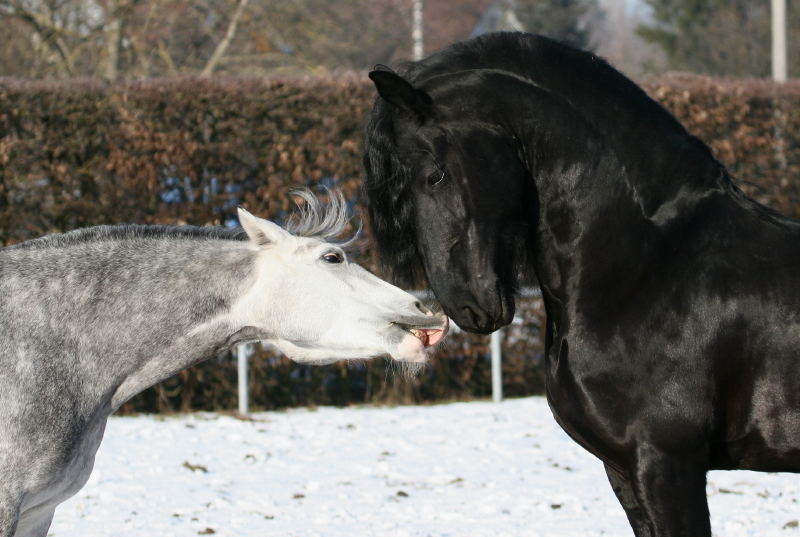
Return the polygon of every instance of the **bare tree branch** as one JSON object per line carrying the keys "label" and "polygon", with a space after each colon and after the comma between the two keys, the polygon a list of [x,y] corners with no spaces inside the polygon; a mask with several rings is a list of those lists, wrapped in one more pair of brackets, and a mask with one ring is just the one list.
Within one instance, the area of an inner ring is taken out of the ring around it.
{"label": "bare tree branch", "polygon": [[61,36],[62,28],[54,21],[52,12],[47,13],[37,12],[27,8],[24,4],[18,1],[11,1],[6,4],[10,9],[10,15],[26,23],[38,37],[41,44],[50,50],[59,61],[59,66],[66,76],[73,76],[75,71],[70,50],[66,43]]}
{"label": "bare tree branch", "polygon": [[176,75],[178,71],[174,61],[172,57],[164,43],[163,40],[159,40],[158,47],[158,55],[166,65],[168,73],[172,76]]}
{"label": "bare tree branch", "polygon": [[249,0],[239,0],[237,7],[229,23],[225,36],[218,44],[202,71],[200,76],[207,77],[211,75],[225,53],[236,33],[238,24],[244,10],[249,2]]}
{"label": "bare tree branch", "polygon": [[145,19],[142,25],[140,34],[141,38],[131,37],[131,42],[136,54],[136,59],[137,63],[131,67],[132,75],[138,71],[139,76],[147,76],[150,74],[151,62],[147,49],[147,44],[144,42],[148,34],[149,28],[158,7],[160,7],[160,2],[154,1],[149,5]]}

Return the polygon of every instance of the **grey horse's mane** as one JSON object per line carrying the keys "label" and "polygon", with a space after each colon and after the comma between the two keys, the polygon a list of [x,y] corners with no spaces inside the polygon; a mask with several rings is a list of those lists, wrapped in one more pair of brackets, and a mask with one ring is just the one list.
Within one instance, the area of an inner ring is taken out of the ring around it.
{"label": "grey horse's mane", "polygon": [[[130,240],[151,238],[160,239],[196,239],[247,240],[247,236],[241,228],[232,229],[216,227],[122,224],[124,225],[103,225],[75,230],[59,234],[54,234],[30,240],[7,248],[57,248],[92,242],[111,240]],[[345,230],[349,222],[346,201],[339,191],[328,191],[329,203],[323,203],[308,188],[291,192],[305,201],[303,205],[298,204],[298,211],[290,217],[286,224],[285,229],[294,235],[328,241],[340,236]],[[352,242],[352,238],[343,244]],[[360,227],[353,236],[357,235]]]}
{"label": "grey horse's mane", "polygon": [[120,225],[103,225],[69,231],[61,234],[54,234],[34,239],[8,247],[10,249],[39,248],[54,248],[65,247],[92,242],[97,242],[117,240],[130,240],[152,238],[165,239],[174,238],[246,240],[248,236],[240,229],[230,229],[218,227],[153,225],[124,224]]}

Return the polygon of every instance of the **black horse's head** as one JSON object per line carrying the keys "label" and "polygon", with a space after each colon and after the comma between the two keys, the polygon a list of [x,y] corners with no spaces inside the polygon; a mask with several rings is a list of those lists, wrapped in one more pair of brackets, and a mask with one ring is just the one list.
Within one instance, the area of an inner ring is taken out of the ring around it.
{"label": "black horse's head", "polygon": [[470,112],[478,107],[484,115],[492,106],[490,94],[464,91],[464,80],[452,81],[444,77],[418,87],[393,71],[383,68],[369,73],[379,93],[368,129],[365,162],[368,177],[365,186],[371,222],[383,264],[403,283],[409,284],[425,277],[447,314],[460,326],[469,331],[488,333],[510,322],[514,313],[514,296],[521,255],[526,250],[527,228],[534,222],[535,198],[531,192],[533,185],[514,135],[502,127],[502,117],[491,123],[479,119]]}

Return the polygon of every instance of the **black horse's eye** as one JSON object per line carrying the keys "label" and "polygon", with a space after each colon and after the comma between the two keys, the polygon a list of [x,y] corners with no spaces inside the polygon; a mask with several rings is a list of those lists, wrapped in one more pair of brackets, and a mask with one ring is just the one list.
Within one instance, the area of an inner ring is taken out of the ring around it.
{"label": "black horse's eye", "polygon": [[427,179],[428,186],[435,186],[443,182],[446,177],[446,172],[440,169],[435,172],[429,175]]}
{"label": "black horse's eye", "polygon": [[328,252],[323,254],[322,258],[325,262],[333,264],[338,264],[343,262],[343,257],[340,253],[336,252]]}

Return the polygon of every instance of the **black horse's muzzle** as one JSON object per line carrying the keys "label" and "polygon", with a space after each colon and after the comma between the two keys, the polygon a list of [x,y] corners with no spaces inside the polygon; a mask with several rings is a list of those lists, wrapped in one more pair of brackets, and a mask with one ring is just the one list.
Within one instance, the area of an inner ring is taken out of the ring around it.
{"label": "black horse's muzzle", "polygon": [[513,294],[499,291],[495,294],[483,296],[479,301],[476,297],[464,297],[457,301],[449,303],[442,300],[443,304],[450,304],[452,307],[444,306],[445,313],[461,328],[465,331],[482,334],[489,334],[506,325],[512,321],[515,310]]}

